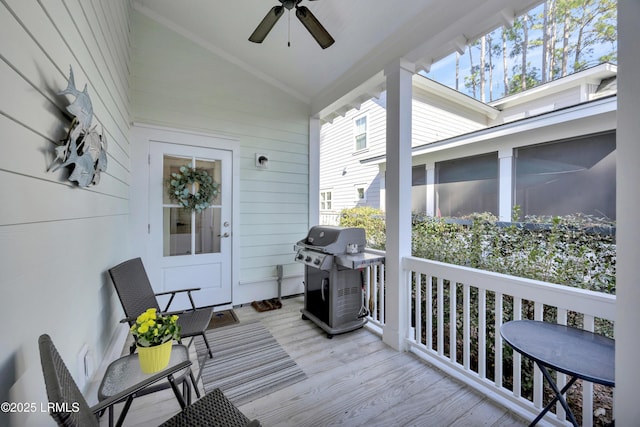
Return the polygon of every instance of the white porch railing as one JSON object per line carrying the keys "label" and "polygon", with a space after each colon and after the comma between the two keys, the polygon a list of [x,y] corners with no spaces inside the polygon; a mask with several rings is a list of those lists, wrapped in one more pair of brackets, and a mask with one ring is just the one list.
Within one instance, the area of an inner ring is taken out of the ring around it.
{"label": "white porch railing", "polygon": [[[406,313],[406,323],[410,325],[407,343],[409,350],[527,419],[532,420],[543,408],[544,391],[542,374],[531,362],[504,344],[498,329],[504,322],[514,319],[530,318],[572,325],[591,331],[612,333],[615,316],[615,296],[563,286],[412,257],[407,257],[402,264],[407,277],[405,285],[409,287],[410,311]],[[365,296],[371,312],[370,323],[379,328],[384,327],[384,267],[370,268],[365,285]],[[594,392],[592,383],[582,382],[582,426],[593,426]],[[548,413],[543,420],[555,425],[567,425],[563,408],[557,403],[555,413]],[[566,375],[557,373],[557,383],[561,387],[567,382]]]}

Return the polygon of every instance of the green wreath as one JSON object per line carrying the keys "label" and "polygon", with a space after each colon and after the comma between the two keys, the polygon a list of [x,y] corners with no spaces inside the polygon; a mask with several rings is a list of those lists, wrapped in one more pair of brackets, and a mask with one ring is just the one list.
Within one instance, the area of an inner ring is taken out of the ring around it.
{"label": "green wreath", "polygon": [[[187,165],[179,167],[180,172],[173,172],[169,181],[169,195],[172,201],[176,202],[181,206],[195,211],[199,213],[210,206],[211,202],[219,193],[219,184],[215,182],[212,177],[208,175],[206,171],[202,170],[197,170]],[[194,184],[197,184],[194,191]]]}

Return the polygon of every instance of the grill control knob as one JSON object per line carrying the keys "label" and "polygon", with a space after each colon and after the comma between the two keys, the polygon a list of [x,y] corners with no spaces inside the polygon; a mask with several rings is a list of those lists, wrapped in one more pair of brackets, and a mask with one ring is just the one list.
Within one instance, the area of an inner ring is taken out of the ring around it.
{"label": "grill control knob", "polygon": [[316,265],[319,265],[321,262],[322,261],[318,258],[317,257],[314,261],[315,266]]}
{"label": "grill control knob", "polygon": [[309,256],[308,255],[305,259],[306,262],[310,262],[311,261],[311,257]]}
{"label": "grill control knob", "polygon": [[297,259],[302,260],[304,257],[304,255],[300,253],[300,254],[297,255]]}

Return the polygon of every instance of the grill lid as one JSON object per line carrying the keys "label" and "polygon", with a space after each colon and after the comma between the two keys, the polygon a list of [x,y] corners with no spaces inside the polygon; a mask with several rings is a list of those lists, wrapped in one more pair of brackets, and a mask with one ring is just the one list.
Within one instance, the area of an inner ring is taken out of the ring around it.
{"label": "grill lid", "polygon": [[328,226],[315,226],[310,229],[306,238],[298,242],[298,246],[302,246],[322,252],[335,255],[349,253],[359,253],[364,251],[366,244],[366,236],[364,228]]}

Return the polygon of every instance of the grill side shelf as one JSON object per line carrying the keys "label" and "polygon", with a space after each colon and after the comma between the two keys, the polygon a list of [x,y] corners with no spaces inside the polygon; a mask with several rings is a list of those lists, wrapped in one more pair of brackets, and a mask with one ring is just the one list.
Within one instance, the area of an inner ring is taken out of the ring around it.
{"label": "grill side shelf", "polygon": [[383,264],[385,261],[385,257],[381,255],[373,254],[365,252],[354,254],[349,254],[339,255],[335,257],[336,264],[346,268],[353,269],[359,269],[367,267],[371,265]]}

